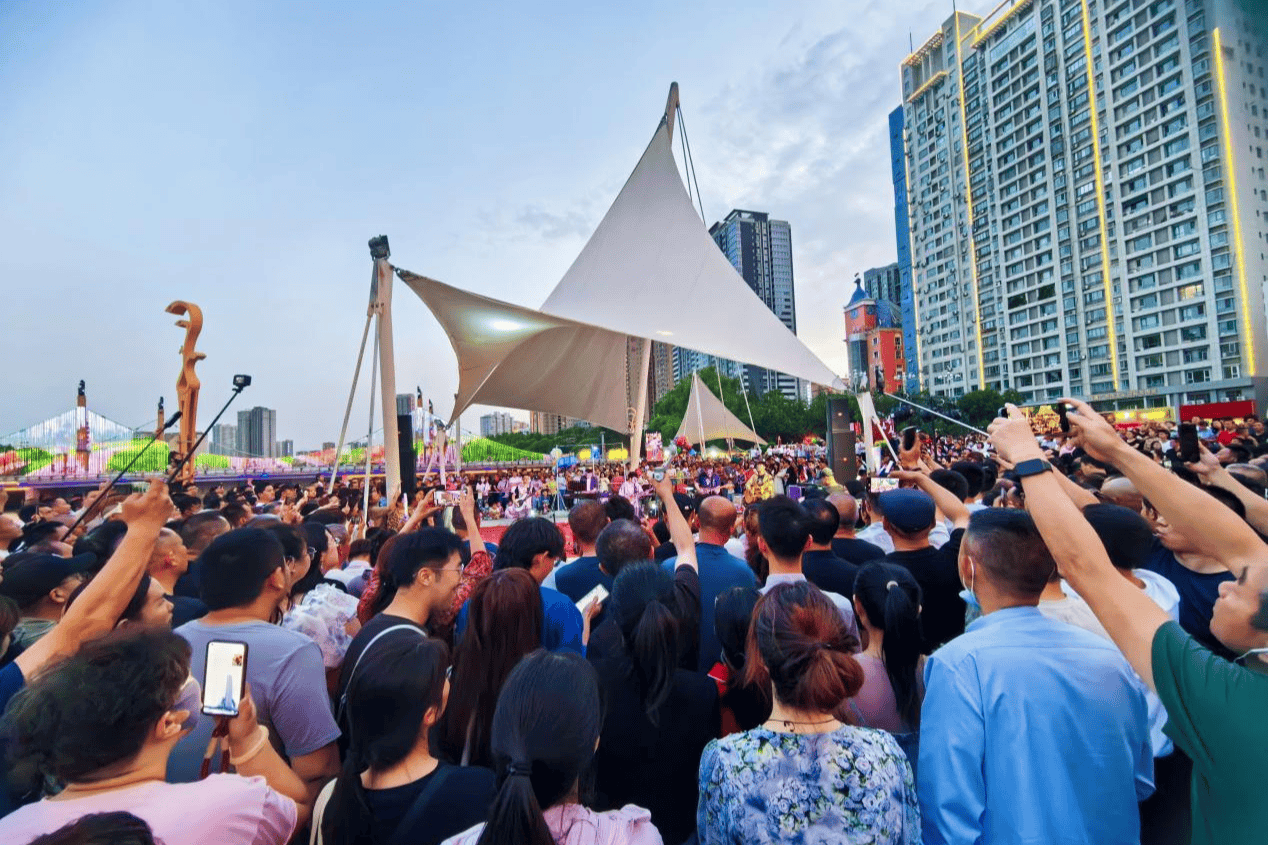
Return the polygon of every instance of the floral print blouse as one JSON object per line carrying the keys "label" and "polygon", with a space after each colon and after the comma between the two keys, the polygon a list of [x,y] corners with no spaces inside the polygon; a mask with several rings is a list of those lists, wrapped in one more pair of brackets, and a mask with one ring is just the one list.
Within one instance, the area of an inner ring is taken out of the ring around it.
{"label": "floral print blouse", "polygon": [[756,845],[763,842],[791,845],[821,845],[843,843],[850,845],[920,845],[921,827],[919,809],[911,769],[902,750],[887,732],[845,725],[836,731],[819,734],[776,733],[761,727],[712,741],[702,755],[699,779],[698,832],[701,845]]}

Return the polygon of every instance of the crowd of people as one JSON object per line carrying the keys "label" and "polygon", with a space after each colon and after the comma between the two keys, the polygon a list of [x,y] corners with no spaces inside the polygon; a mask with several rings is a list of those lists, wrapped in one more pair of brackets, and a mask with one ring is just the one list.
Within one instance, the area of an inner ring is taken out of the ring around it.
{"label": "crowd of people", "polygon": [[[448,476],[458,504],[438,506],[439,479],[425,478],[414,502],[381,486],[257,483],[175,492],[157,480],[141,493],[15,500],[0,519],[0,748],[6,759],[0,801],[0,841],[7,843],[324,843],[328,845],[605,845],[795,843],[1248,843],[1265,841],[1258,776],[1268,743],[1260,708],[1268,704],[1268,440],[1261,425],[1197,427],[1206,448],[1186,463],[1168,426],[1120,432],[1085,403],[1069,399],[1069,432],[1037,433],[1011,406],[985,437],[900,439],[874,476],[839,483],[818,451],[791,448],[717,459],[682,454],[669,467],[522,468]],[[204,712],[213,643],[240,646],[245,684],[235,716]],[[566,508],[566,532],[547,515]]]}

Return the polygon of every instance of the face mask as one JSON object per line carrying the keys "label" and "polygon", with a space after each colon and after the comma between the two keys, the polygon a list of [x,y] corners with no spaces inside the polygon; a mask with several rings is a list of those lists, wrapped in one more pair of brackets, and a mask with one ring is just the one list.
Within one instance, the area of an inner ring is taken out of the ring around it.
{"label": "face mask", "polygon": [[199,722],[201,714],[201,699],[202,691],[199,683],[194,677],[190,676],[182,687],[177,699],[170,709],[174,711],[187,710],[188,714],[181,730],[190,731],[195,730]]}
{"label": "face mask", "polygon": [[1235,662],[1245,661],[1255,655],[1268,653],[1268,647],[1259,648],[1251,649],[1242,654],[1235,659]]}
{"label": "face mask", "polygon": [[965,601],[967,608],[966,621],[971,621],[983,615],[983,610],[981,605],[974,592],[975,580],[975,564],[970,558],[970,584],[958,594]]}

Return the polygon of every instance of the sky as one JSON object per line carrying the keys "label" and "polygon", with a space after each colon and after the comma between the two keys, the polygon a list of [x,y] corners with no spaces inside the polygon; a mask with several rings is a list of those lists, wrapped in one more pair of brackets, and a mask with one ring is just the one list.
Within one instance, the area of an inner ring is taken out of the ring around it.
{"label": "sky", "polygon": [[[148,425],[160,395],[174,412],[183,332],[163,309],[175,299],[196,303],[204,310],[199,427],[205,427],[229,395],[235,372],[255,379],[222,421],[255,404],[277,409],[278,436],[302,451],[338,437],[365,318],[371,267],[366,241],[387,233],[394,264],[478,293],[537,308],[567,270],[639,159],[663,113],[669,83],[677,81],[706,218],[711,224],[735,207],[763,211],[791,223],[799,335],[834,371],[846,370],[842,310],[857,272],[896,261],[887,116],[900,102],[898,63],[951,13],[951,2],[833,0],[610,4],[580,3],[85,2],[60,4],[3,0],[0,7],[0,280],[5,308],[0,436],[69,409],[83,378],[91,409],[127,425]],[[447,339],[424,305],[398,282],[393,305],[398,392],[419,388],[447,415],[457,383],[456,361]],[[367,371],[356,400],[352,430],[364,434],[368,414]],[[478,430],[479,406],[463,417],[464,429]]]}

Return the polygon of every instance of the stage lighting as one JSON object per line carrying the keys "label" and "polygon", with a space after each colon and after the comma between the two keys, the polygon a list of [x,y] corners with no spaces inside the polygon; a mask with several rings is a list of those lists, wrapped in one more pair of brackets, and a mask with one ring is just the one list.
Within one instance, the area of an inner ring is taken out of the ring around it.
{"label": "stage lighting", "polygon": [[380,235],[369,240],[368,245],[373,260],[386,259],[390,257],[390,251],[388,238],[384,235]]}

